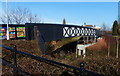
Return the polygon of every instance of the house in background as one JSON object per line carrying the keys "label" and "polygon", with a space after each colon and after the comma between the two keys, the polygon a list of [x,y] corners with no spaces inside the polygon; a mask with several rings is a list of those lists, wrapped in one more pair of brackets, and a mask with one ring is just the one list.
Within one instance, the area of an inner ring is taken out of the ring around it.
{"label": "house in background", "polygon": [[84,26],[93,28],[99,30],[101,30],[101,27],[93,25],[84,25]]}

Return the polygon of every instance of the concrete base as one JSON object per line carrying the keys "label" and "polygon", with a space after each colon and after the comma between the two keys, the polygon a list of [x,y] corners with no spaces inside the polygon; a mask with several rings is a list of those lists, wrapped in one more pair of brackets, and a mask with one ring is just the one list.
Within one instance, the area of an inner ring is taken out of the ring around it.
{"label": "concrete base", "polygon": [[86,57],[86,47],[96,44],[94,43],[92,44],[87,44],[85,45],[81,44],[77,44],[76,49],[76,57],[80,56],[84,58]]}

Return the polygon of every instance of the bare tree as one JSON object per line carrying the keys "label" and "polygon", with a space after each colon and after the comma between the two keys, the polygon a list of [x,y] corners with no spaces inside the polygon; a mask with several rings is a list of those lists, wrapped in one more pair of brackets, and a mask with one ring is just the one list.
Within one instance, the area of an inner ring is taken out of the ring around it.
{"label": "bare tree", "polygon": [[103,22],[102,29],[101,30],[103,35],[108,34],[108,31],[111,31],[111,28],[109,27],[104,23]]}
{"label": "bare tree", "polygon": [[41,22],[41,18],[36,14],[34,15],[33,16],[33,22],[36,23],[40,23]]}
{"label": "bare tree", "polygon": [[[12,24],[13,23],[20,24],[24,23],[23,24],[27,22],[30,23],[32,23],[41,22],[41,21],[40,17],[36,14],[32,14],[27,8],[21,8],[20,7],[10,10],[9,11],[8,18],[8,22]],[[4,17],[3,15],[1,19],[0,19],[3,23],[7,23],[5,14]]]}
{"label": "bare tree", "polygon": [[[12,13],[8,12],[9,16],[8,14],[8,23],[13,23],[13,19],[11,14]],[[7,19],[6,15],[4,15],[0,17],[0,19],[3,23],[7,23],[7,21],[6,17]]]}
{"label": "bare tree", "polygon": [[40,23],[41,21],[40,17],[36,14],[29,13],[27,17],[26,16],[27,22],[28,23]]}
{"label": "bare tree", "polygon": [[24,9],[20,8],[15,8],[17,9],[14,9],[11,11],[12,15],[13,18],[15,23],[18,24],[25,23],[26,19],[25,21],[26,16],[29,12],[29,10],[25,8]]}
{"label": "bare tree", "polygon": [[32,23],[33,19],[32,21],[33,17],[31,12],[30,14],[29,12],[28,17],[26,17],[27,21],[25,22],[29,23]]}
{"label": "bare tree", "polygon": [[[109,29],[106,25],[107,24],[103,23],[102,28],[102,34],[105,35],[106,35],[106,34]],[[108,49],[107,53],[108,57],[110,56],[110,36],[108,39],[108,43],[107,44],[108,48],[107,51]]]}
{"label": "bare tree", "polygon": [[103,36],[105,34],[106,30],[106,26],[103,22],[102,29]]}

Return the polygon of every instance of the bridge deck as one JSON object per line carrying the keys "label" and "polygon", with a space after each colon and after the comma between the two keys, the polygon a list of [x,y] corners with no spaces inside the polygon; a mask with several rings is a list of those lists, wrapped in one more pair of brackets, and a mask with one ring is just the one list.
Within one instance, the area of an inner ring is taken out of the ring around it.
{"label": "bridge deck", "polygon": [[[101,34],[100,30],[95,29],[93,28],[82,26],[70,25],[56,24],[51,24],[37,23],[27,23],[25,24],[26,26],[26,31],[27,39],[29,40],[30,39],[34,39],[34,31],[36,31],[40,33],[41,33],[42,36],[45,41],[45,42],[55,40],[59,40],[60,39],[73,37],[78,36],[92,36],[96,37],[100,35]],[[34,27],[37,27],[37,30],[34,30]]]}

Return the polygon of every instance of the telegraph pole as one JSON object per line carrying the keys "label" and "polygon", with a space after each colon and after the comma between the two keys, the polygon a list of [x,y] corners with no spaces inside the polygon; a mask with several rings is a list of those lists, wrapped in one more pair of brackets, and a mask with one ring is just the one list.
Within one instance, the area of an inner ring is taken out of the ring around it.
{"label": "telegraph pole", "polygon": [[119,56],[118,53],[119,55],[119,38],[115,38],[117,39],[117,49],[116,54],[116,58],[120,57]]}
{"label": "telegraph pole", "polygon": [[8,0],[6,0],[6,13],[7,25],[7,35],[6,33],[7,37],[7,40],[9,40],[9,28],[8,23],[9,25],[8,16]]}
{"label": "telegraph pole", "polygon": [[110,55],[110,36],[108,39],[108,58]]}

